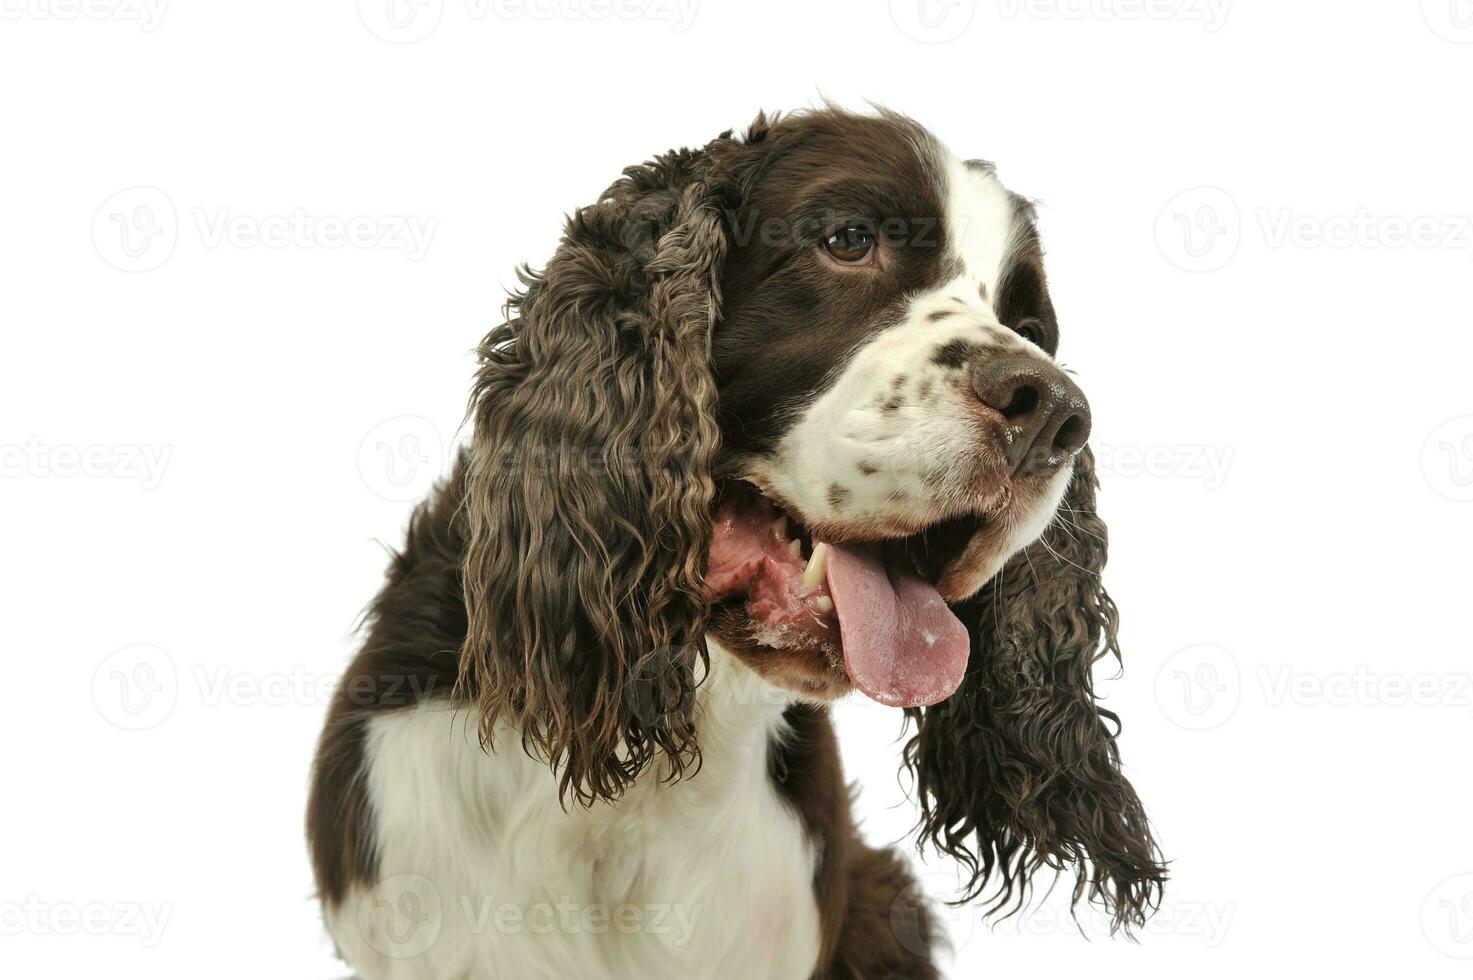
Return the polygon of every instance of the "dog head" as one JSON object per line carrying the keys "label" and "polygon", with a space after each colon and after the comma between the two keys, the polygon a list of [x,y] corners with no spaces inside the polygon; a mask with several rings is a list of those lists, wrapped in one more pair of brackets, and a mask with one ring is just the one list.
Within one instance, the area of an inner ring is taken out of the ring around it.
{"label": "dog head", "polygon": [[755,123],[747,133],[632,167],[593,205],[576,212],[546,270],[527,274],[505,322],[484,339],[470,411],[475,427],[464,506],[470,535],[463,574],[469,620],[461,683],[480,700],[484,738],[505,722],[560,770],[564,788],[583,801],[614,797],[657,759],[677,778],[699,754],[692,699],[710,634],[766,679],[808,699],[830,699],[852,690],[909,711],[919,724],[905,752],[922,798],[924,836],[971,868],[973,893],[997,876],[1006,902],[1040,866],[1076,865],[1079,888],[1127,922],[1140,920],[1163,878],[1138,799],[1119,771],[1111,716],[1095,705],[1089,667],[1115,648],[1115,610],[1100,585],[1105,530],[1095,513],[1088,399],[1055,361],[1059,339],[1032,210],[983,163],[959,159],[914,122],[889,112],[867,117],[828,109]]}

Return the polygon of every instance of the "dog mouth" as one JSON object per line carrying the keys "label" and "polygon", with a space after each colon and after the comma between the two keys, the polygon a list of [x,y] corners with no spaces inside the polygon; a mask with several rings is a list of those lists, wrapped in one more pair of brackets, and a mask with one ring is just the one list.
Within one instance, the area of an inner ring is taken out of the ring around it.
{"label": "dog mouth", "polygon": [[815,646],[834,659],[841,657],[850,682],[873,700],[892,706],[911,707],[933,704],[951,695],[963,680],[970,647],[969,631],[952,612],[937,587],[943,573],[987,522],[979,513],[942,520],[905,537],[882,540],[821,540],[750,483],[735,481],[724,492],[716,510],[705,585],[707,599],[714,604],[740,604],[756,641],[768,647]]}

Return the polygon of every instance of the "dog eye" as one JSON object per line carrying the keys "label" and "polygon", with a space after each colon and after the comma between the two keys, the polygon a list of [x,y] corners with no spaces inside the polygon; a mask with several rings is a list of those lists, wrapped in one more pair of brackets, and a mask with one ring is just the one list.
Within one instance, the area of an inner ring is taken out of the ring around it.
{"label": "dog eye", "polygon": [[1015,332],[1024,339],[1040,347],[1044,347],[1044,336],[1042,326],[1037,320],[1028,319],[1021,322],[1014,328]]}
{"label": "dog eye", "polygon": [[845,265],[864,265],[871,261],[876,247],[876,238],[873,232],[867,228],[859,226],[848,226],[830,235],[824,241],[822,246],[829,255],[838,262]]}

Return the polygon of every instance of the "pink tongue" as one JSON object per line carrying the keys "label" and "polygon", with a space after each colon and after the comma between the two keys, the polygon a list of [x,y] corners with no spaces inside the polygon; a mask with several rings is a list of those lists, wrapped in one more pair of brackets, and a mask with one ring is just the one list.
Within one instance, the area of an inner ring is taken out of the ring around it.
{"label": "pink tongue", "polygon": [[869,697],[883,704],[904,707],[930,705],[949,697],[961,683],[969,657],[969,635],[965,626],[951,612],[937,590],[902,562],[887,562],[879,544],[849,546],[831,545],[826,567],[829,590],[838,615],[847,671],[852,682]]}

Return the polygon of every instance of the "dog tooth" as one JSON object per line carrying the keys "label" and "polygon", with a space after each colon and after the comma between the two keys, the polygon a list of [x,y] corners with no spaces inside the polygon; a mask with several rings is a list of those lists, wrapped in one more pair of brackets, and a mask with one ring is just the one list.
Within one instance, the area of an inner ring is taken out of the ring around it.
{"label": "dog tooth", "polygon": [[802,553],[802,546],[801,541],[797,539],[792,539],[788,545],[788,550],[795,556],[801,557]]}
{"label": "dog tooth", "polygon": [[826,554],[829,546],[825,543],[820,542],[815,544],[812,554],[802,576],[801,583],[802,587],[813,587],[823,584],[826,580]]}
{"label": "dog tooth", "polygon": [[788,520],[786,515],[781,515],[772,523],[772,529],[777,537],[782,538],[786,538],[787,534]]}
{"label": "dog tooth", "polygon": [[832,598],[828,596],[819,596],[815,601],[815,607],[820,613],[827,614],[833,611],[834,605]]}

